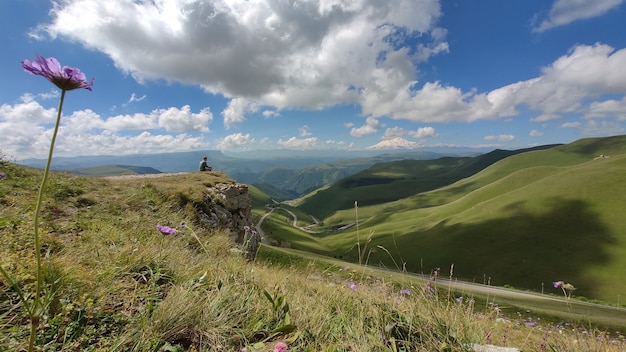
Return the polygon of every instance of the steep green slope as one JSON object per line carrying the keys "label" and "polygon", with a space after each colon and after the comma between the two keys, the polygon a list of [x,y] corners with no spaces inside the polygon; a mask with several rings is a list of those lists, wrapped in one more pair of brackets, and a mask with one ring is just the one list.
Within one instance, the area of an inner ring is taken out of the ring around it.
{"label": "steep green slope", "polygon": [[[270,168],[258,175],[249,175],[249,178],[242,177],[237,179],[243,182],[262,183],[271,185],[292,196],[283,199],[292,199],[325,185],[330,184],[368,168],[377,163],[394,161],[399,160],[414,160],[433,159],[441,156],[441,154],[423,151],[410,151],[412,152],[383,154],[377,156],[356,158],[338,160],[326,163],[312,165],[300,168],[288,167],[282,167]],[[280,199],[281,193],[274,193],[270,196]]]}
{"label": "steep green slope", "polygon": [[472,175],[494,163],[510,156],[534,150],[541,150],[554,147],[554,145],[510,151],[502,150],[495,150],[489,153],[473,157],[445,157],[434,160],[405,160],[376,164],[368,169],[343,179],[325,190],[320,190],[314,195],[304,200],[299,204],[300,208],[313,214],[318,217],[323,218],[339,210],[352,208],[355,200],[362,206],[377,204],[393,201],[445,186]]}
{"label": "steep green slope", "polygon": [[[359,238],[363,244],[367,236],[372,238],[366,249],[370,263],[388,265],[404,262],[410,272],[428,272],[434,267],[449,267],[453,262],[455,275],[479,282],[490,280],[495,285],[509,285],[538,290],[556,280],[569,281],[579,288],[575,294],[612,301],[626,289],[626,283],[618,279],[626,275],[626,219],[623,215],[626,199],[626,136],[581,140],[571,144],[546,150],[529,152],[506,158],[475,175],[443,188],[394,202],[359,208],[360,232],[352,231],[324,236],[330,247],[345,250],[355,261],[358,255],[354,245]],[[354,221],[354,210],[336,212],[326,223]],[[597,158],[602,153],[610,158]]]}

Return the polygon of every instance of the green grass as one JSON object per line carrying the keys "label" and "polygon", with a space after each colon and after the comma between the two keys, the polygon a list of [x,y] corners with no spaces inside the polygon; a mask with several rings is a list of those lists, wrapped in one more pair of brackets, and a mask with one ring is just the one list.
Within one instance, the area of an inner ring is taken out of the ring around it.
{"label": "green grass", "polygon": [[[226,175],[193,173],[154,178],[105,179],[52,173],[44,206],[41,229],[44,244],[45,290],[49,302],[36,341],[41,350],[52,351],[242,351],[270,351],[277,341],[285,341],[293,351],[467,351],[472,343],[519,347],[525,351],[562,350],[590,350],[621,351],[625,343],[589,326],[584,326],[584,333],[575,326],[566,327],[539,323],[538,327],[527,326],[528,315],[518,319],[505,318],[499,310],[467,300],[459,305],[442,285],[436,295],[426,294],[424,280],[395,273],[384,273],[356,266],[347,270],[345,262],[307,252],[262,246],[256,261],[251,263],[230,250],[234,245],[219,229],[203,228],[196,211],[206,196],[207,186],[232,182]],[[33,290],[34,278],[32,227],[33,202],[41,175],[41,171],[1,162],[0,170],[9,176],[0,182],[0,262],[27,295]],[[12,286],[0,279],[0,350],[23,351],[29,333],[28,320]],[[154,227],[158,224],[178,227],[178,234],[164,236]],[[281,226],[277,231],[291,242],[296,235]],[[318,239],[311,238],[307,245],[327,249]],[[274,220],[277,227],[289,218],[281,214]],[[411,296],[400,295],[400,289],[411,289]],[[357,291],[347,288],[353,282]],[[201,246],[192,234],[199,236]]]}
{"label": "green grass", "polygon": [[[337,256],[357,262],[358,238],[369,263],[395,268],[404,263],[407,270],[420,273],[455,262],[458,276],[465,280],[481,282],[485,276],[496,285],[509,285],[538,292],[545,286],[547,292],[559,294],[558,290],[551,289],[551,282],[562,278],[576,284],[575,296],[615,305],[624,289],[624,283],[617,279],[625,274],[623,243],[626,223],[620,214],[624,204],[624,150],[616,138],[583,140],[572,145],[548,150],[524,153],[503,161],[480,173],[449,186],[394,202],[359,208],[360,232],[358,237],[354,226],[347,231],[316,234],[317,238],[335,251]],[[323,221],[328,225],[355,222],[356,214],[353,208],[338,212]],[[592,160],[603,151],[609,150],[611,158]],[[578,155],[572,150],[591,150],[591,155]],[[399,177],[401,171],[386,176]],[[388,251],[380,250],[378,244]]]}
{"label": "green grass", "polygon": [[[539,291],[542,283],[563,280],[573,283],[577,288],[575,295],[615,304],[619,295],[626,291],[626,282],[616,279],[626,276],[626,220],[622,214],[626,204],[626,135],[608,138],[586,139],[567,145],[521,153],[503,159],[473,175],[446,186],[392,201],[367,206],[358,201],[359,234],[354,226],[345,231],[318,235],[320,241],[346,259],[358,261],[356,242],[370,239],[369,247],[384,246],[396,260],[404,262],[408,271],[418,272],[455,263],[457,276],[472,281],[482,281],[483,276],[490,276],[494,283]],[[343,192],[335,188],[334,193],[339,200],[351,198],[352,206],[322,219],[327,226],[354,223],[356,216],[353,204],[361,196],[354,190]],[[370,256],[371,263],[387,266],[394,265],[386,252],[374,249]],[[366,198],[377,193],[376,186],[356,187]],[[403,178],[401,169],[389,171],[385,177]],[[407,164],[406,175],[418,172]],[[331,212],[335,205],[328,205],[321,213]],[[600,153],[611,157],[594,160]],[[370,173],[385,167],[379,166]]]}
{"label": "green grass", "polygon": [[511,151],[498,150],[474,157],[445,157],[434,160],[406,160],[377,164],[368,169],[343,179],[325,189],[318,190],[315,195],[301,200],[297,205],[302,209],[321,218],[327,217],[334,212],[351,208],[355,200],[359,201],[360,206],[366,206],[390,202],[420,193],[438,189],[475,174],[496,162],[510,156],[534,150],[548,149],[555,146],[542,146],[534,148]]}

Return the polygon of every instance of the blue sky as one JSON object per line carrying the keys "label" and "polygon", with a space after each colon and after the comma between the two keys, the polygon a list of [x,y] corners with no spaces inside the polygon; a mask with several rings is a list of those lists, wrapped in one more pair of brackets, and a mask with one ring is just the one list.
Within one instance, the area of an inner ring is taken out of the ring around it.
{"label": "blue sky", "polygon": [[93,91],[77,90],[67,93],[55,156],[152,153],[197,150],[240,151],[262,149],[365,149],[384,141],[403,141],[416,148],[448,146],[516,149],[535,145],[570,142],[582,138],[625,134],[626,115],[626,0],[406,0],[384,1],[350,0],[107,0],[1,0],[0,5],[1,84],[0,89],[0,152],[13,159],[47,156],[60,91],[45,79],[23,72],[19,62],[39,55],[58,58],[61,64],[78,68],[96,80]]}

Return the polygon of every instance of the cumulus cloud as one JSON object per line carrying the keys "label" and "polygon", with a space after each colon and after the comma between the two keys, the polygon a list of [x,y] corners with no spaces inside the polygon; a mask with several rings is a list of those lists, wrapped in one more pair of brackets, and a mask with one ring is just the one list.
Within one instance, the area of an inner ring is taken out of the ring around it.
{"label": "cumulus cloud", "polygon": [[483,93],[473,91],[465,92],[455,87],[443,85],[439,82],[428,82],[418,89],[412,84],[393,90],[388,94],[363,92],[363,111],[373,117],[378,118],[384,116],[416,122],[470,122],[478,120],[508,118],[520,115],[519,106],[538,113],[532,121],[539,122],[557,119],[568,113],[579,113],[585,109],[585,104],[604,95],[613,94],[623,95],[626,90],[626,71],[619,68],[626,66],[626,49],[616,50],[610,46],[603,44],[578,45],[549,65],[543,68],[540,76],[517,82]]}
{"label": "cumulus cloud", "polygon": [[289,149],[313,149],[317,147],[318,143],[318,139],[314,137],[299,139],[295,137],[292,137],[285,141],[279,138],[278,144],[283,146]]}
{"label": "cumulus cloud", "polygon": [[381,139],[383,140],[387,140],[405,136],[406,135],[406,131],[402,128],[398,127],[394,127],[390,128],[387,128]]}
{"label": "cumulus cloud", "polygon": [[90,155],[111,154],[115,155],[136,154],[148,154],[166,151],[170,152],[185,151],[206,148],[206,144],[201,137],[193,137],[187,134],[170,135],[162,134],[153,134],[146,131],[134,136],[126,136],[113,133],[109,131],[104,131],[101,133],[88,136],[75,134],[68,135],[60,133],[55,149],[55,155],[73,155],[76,150],[80,150],[82,155]]}
{"label": "cumulus cloud", "polygon": [[398,127],[391,128],[387,128],[381,140],[386,140],[393,139],[399,137],[410,136],[414,138],[423,138],[438,137],[439,135],[433,127],[421,127],[416,130],[412,130],[408,131],[402,128]]}
{"label": "cumulus cloud", "polygon": [[212,121],[213,116],[209,108],[205,108],[197,113],[192,113],[189,105],[185,105],[181,109],[173,108],[156,110],[152,113],[158,121],[158,125],[167,131],[176,132],[196,131],[205,132],[209,132],[208,124]]}
{"label": "cumulus cloud", "polygon": [[219,150],[239,149],[244,148],[248,146],[253,144],[256,140],[249,134],[236,133],[227,136],[222,139],[218,140],[215,144],[215,148]]}
{"label": "cumulus cloud", "polygon": [[587,111],[584,115],[584,118],[616,118],[619,120],[626,120],[626,96],[620,100],[616,100],[612,99],[604,101],[591,103]]}
{"label": "cumulus cloud", "polygon": [[584,107],[583,102],[588,99],[596,98],[609,94],[623,94],[626,89],[626,72],[617,68],[626,65],[626,48],[618,51],[608,45],[600,44],[590,45],[580,45],[575,47],[566,55],[559,58],[550,65],[543,68],[541,76],[502,87],[485,94],[481,94],[474,96],[468,106],[467,112],[470,120],[485,118],[505,116],[513,116],[518,114],[516,107],[524,105],[530,110],[541,113],[532,121],[545,121],[560,118],[563,114],[581,111]]}
{"label": "cumulus cloud", "polygon": [[245,121],[245,113],[256,112],[258,109],[258,105],[246,99],[240,98],[236,98],[230,100],[227,107],[223,110],[222,115],[224,119],[224,125],[228,128],[232,127]]}
{"label": "cumulus cloud", "polygon": [[[63,37],[107,54],[119,69],[129,73],[139,81],[162,79],[201,86],[208,92],[232,98],[244,98],[252,102],[281,109],[293,107],[318,109],[338,104],[359,102],[361,94],[366,100],[387,98],[389,89],[403,87],[415,80],[416,65],[432,56],[447,52],[446,31],[435,25],[442,14],[438,0],[359,1],[328,1],[304,0],[297,3],[268,0],[174,1],[146,1],[112,0],[105,3],[99,0],[64,0],[52,9],[52,21],[38,28],[32,37]],[[229,125],[242,121],[241,111],[233,108],[223,115]]]}
{"label": "cumulus cloud", "polygon": [[533,31],[541,32],[556,27],[566,25],[578,20],[587,19],[602,15],[615,8],[621,5],[626,0],[596,0],[592,1],[586,0],[556,0],[552,6],[547,17],[534,27]]}
{"label": "cumulus cloud", "polygon": [[433,127],[421,127],[414,131],[409,131],[409,135],[416,138],[420,138],[437,137],[438,135],[436,131]]}
{"label": "cumulus cloud", "polygon": [[46,109],[34,100],[33,96],[29,94],[24,94],[21,98],[22,103],[14,105],[4,104],[0,105],[0,121],[19,121],[35,123],[52,123],[56,120],[57,110],[53,108]]}
{"label": "cumulus cloud", "polygon": [[535,137],[539,137],[543,135],[543,132],[538,131],[533,129],[533,130],[530,131],[529,136]]}
{"label": "cumulus cloud", "polygon": [[384,124],[380,123],[378,119],[372,117],[368,117],[364,125],[360,127],[356,128],[356,127],[351,128],[350,135],[356,137],[361,137],[369,134],[376,133],[379,129],[384,127]]}
{"label": "cumulus cloud", "polygon": [[[345,104],[360,106],[362,115],[368,120],[360,127],[349,126],[351,135],[357,137],[374,133],[385,127],[378,121],[384,118],[424,123],[470,122],[480,120],[511,118],[520,115],[521,110],[533,112],[535,122],[559,119],[569,113],[588,113],[590,118],[605,113],[608,118],[612,104],[589,105],[603,96],[612,94],[623,96],[626,84],[626,49],[617,50],[605,44],[579,45],[542,69],[540,75],[486,92],[461,89],[439,81],[419,82],[420,66],[435,55],[448,53],[447,30],[437,25],[441,15],[440,0],[360,1],[356,0],[305,0],[294,2],[270,0],[163,1],[99,0],[62,0],[52,9],[50,22],[39,26],[32,37],[61,37],[106,54],[121,71],[128,73],[138,81],[161,80],[201,86],[206,92],[226,97],[230,102],[221,113],[226,129],[244,122],[247,115],[261,111],[265,118],[276,116],[284,109],[320,109]],[[625,0],[555,0],[547,18],[536,26],[539,31],[603,14],[621,5]],[[163,111],[161,117],[150,115],[140,118],[145,125],[155,124],[170,131],[203,130],[211,119],[208,113],[199,113],[186,125],[176,116]],[[131,100],[138,101],[143,97],[131,96]],[[423,129],[423,136],[433,133]]]}
{"label": "cumulus cloud", "polygon": [[[203,109],[196,113],[192,112],[188,105],[181,108],[157,109],[148,114],[120,115],[104,117],[89,109],[76,111],[62,117],[55,149],[55,156],[75,155],[77,150],[83,155],[115,154],[144,153],[195,149],[205,144],[201,138],[190,136],[189,132],[209,132],[208,125],[212,119],[212,115],[208,108]],[[23,157],[45,157],[51,140],[53,125],[56,119],[56,109],[46,109],[30,95],[25,95],[20,103],[14,105],[4,104],[0,106],[0,133],[3,137],[2,151],[8,155]],[[142,131],[138,136],[120,135],[129,130]],[[152,133],[148,131],[176,132],[176,135]]]}
{"label": "cumulus cloud", "polygon": [[506,142],[513,141],[515,138],[515,136],[511,135],[489,135],[484,137],[485,140],[493,140],[502,142]]}

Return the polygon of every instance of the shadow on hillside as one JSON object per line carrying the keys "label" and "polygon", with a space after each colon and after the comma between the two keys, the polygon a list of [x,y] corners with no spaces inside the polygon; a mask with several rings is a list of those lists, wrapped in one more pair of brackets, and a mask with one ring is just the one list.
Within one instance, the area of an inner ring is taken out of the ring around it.
{"label": "shadow on hillside", "polygon": [[515,287],[541,291],[542,283],[546,292],[561,293],[552,287],[552,281],[564,280],[577,287],[575,294],[579,296],[596,297],[600,295],[598,283],[585,271],[590,267],[598,267],[608,264],[609,258],[605,249],[615,243],[613,236],[584,201],[553,198],[546,201],[549,210],[540,214],[530,213],[523,202],[508,205],[503,212],[506,216],[477,223],[448,225],[445,220],[432,229],[399,239],[397,246],[410,272],[429,272],[432,268],[441,267],[443,273],[447,273],[450,265],[454,262],[454,276],[463,280],[485,283],[501,286],[507,284]]}
{"label": "shadow on hillside", "polygon": [[478,188],[475,182],[463,182],[447,188],[438,190],[437,192],[429,193],[421,193],[412,198],[412,202],[416,208],[427,208],[441,205],[449,203],[470,193]]}

